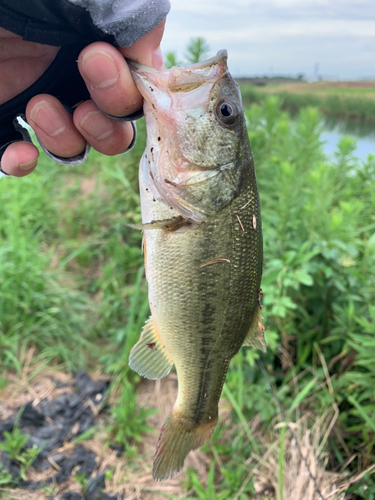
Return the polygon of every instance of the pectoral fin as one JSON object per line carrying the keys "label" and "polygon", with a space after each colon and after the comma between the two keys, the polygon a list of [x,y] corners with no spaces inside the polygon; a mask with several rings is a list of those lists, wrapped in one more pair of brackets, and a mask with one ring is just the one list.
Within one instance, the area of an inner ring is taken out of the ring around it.
{"label": "pectoral fin", "polygon": [[264,327],[262,323],[262,317],[260,313],[260,309],[257,309],[252,322],[250,328],[244,341],[242,346],[250,346],[261,350],[266,353],[266,343],[264,339]]}
{"label": "pectoral fin", "polygon": [[173,362],[167,353],[153,322],[152,317],[151,316],[144,326],[139,340],[131,350],[129,358],[129,367],[140,375],[151,380],[157,380],[167,375],[172,368]]}
{"label": "pectoral fin", "polygon": [[157,220],[142,224],[129,224],[129,227],[136,229],[143,230],[162,229],[170,231],[174,231],[179,228],[185,225],[189,225],[189,220],[181,216],[177,216],[169,219]]}
{"label": "pectoral fin", "polygon": [[211,216],[215,214],[230,203],[238,191],[241,177],[241,170],[237,168],[233,162],[216,169],[200,172],[193,172],[191,176],[176,185],[176,193],[179,197],[179,203],[191,209],[193,213],[197,212],[206,216]]}

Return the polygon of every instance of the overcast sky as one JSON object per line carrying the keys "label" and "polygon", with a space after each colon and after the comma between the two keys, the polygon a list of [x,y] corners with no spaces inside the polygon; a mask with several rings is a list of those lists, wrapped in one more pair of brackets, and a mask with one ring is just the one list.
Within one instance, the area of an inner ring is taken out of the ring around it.
{"label": "overcast sky", "polygon": [[181,59],[187,44],[191,37],[203,36],[208,42],[211,49],[209,56],[224,48],[228,50],[230,71],[235,76],[260,75],[295,75],[302,73],[311,78],[316,70],[316,64],[319,64],[319,72],[323,77],[343,79],[375,78],[375,0],[199,0],[171,0],[172,6],[167,22],[162,47],[164,52],[174,50]]}

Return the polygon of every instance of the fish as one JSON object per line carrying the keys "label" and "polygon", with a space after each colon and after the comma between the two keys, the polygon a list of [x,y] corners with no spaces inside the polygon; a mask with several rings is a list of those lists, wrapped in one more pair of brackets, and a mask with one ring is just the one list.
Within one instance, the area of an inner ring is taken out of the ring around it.
{"label": "fish", "polygon": [[164,480],[174,476],[183,468],[184,460],[190,451],[199,447],[211,436],[218,419],[218,404],[231,358],[245,345],[265,350],[264,330],[260,309],[260,289],[262,269],[262,230],[259,199],[252,153],[249,142],[240,91],[227,68],[227,51],[223,50],[210,59],[187,66],[179,66],[160,71],[135,62],[130,62],[130,68],[137,87],[143,96],[147,135],[146,148],[140,162],[139,179],[142,218],[143,244],[149,303],[151,314],[129,356],[129,367],[143,377],[153,380],[164,378],[175,365],[178,381],[178,394],[174,407],[162,427],[153,462],[153,479]]}

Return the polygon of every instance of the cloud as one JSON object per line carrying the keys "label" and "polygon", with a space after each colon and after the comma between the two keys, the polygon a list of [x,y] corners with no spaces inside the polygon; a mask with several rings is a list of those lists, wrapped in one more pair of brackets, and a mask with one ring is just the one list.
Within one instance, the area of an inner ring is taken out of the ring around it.
{"label": "cloud", "polygon": [[359,0],[355,2],[344,0],[265,0],[259,1],[237,0],[172,0],[172,9],[167,20],[165,36],[162,46],[163,50],[175,50],[181,56],[184,52],[187,43],[191,37],[204,36],[211,47],[213,53],[222,48],[227,48],[232,66],[241,74],[253,74],[257,71],[268,71],[271,65],[277,73],[308,71],[311,73],[316,62],[320,62],[322,70],[328,75],[333,72],[343,78],[353,78],[371,74],[375,75],[375,11],[372,0]]}

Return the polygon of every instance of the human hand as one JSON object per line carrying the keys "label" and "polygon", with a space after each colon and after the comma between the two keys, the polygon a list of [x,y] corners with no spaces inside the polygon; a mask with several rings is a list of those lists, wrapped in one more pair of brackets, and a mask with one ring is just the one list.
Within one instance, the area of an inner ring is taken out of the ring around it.
{"label": "human hand", "polygon": [[[57,156],[68,158],[78,155],[83,152],[87,142],[96,150],[106,155],[116,155],[126,150],[133,139],[133,129],[131,123],[113,120],[103,114],[97,106],[110,115],[121,117],[130,115],[142,107],[142,98],[134,83],[129,69],[124,57],[161,69],[163,62],[160,45],[164,30],[165,20],[128,48],[116,48],[106,42],[95,42],[82,49],[78,59],[78,67],[93,100],[85,101],[77,106],[72,116],[55,97],[45,94],[37,95],[30,100],[26,109],[27,122],[32,128],[45,148]],[[26,89],[44,73],[58,52],[58,48],[24,41],[20,37],[0,28],[0,104],[6,102]],[[12,176],[22,177],[32,172],[37,164],[39,152],[33,144],[21,141],[10,144],[6,149],[1,159],[1,169]]]}

